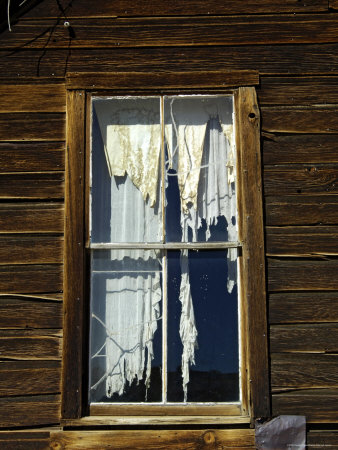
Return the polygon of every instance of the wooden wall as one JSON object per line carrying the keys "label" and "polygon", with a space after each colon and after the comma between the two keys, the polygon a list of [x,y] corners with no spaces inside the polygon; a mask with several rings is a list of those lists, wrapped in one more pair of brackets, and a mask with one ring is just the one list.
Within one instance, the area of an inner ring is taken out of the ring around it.
{"label": "wooden wall", "polygon": [[[64,76],[69,71],[120,71],[219,70],[254,69],[260,72],[259,102],[261,109],[266,245],[270,335],[272,414],[302,414],[312,423],[321,422],[309,426],[308,441],[314,449],[324,445],[338,445],[338,438],[332,424],[338,421],[337,407],[338,403],[338,211],[338,0],[278,0],[180,1],[72,0],[44,0],[0,36],[0,402],[0,448],[46,448],[52,426],[55,442],[73,449],[81,436],[54,434],[60,422],[60,381],[62,334],[62,290],[65,121],[65,97]],[[164,448],[197,446],[234,445],[243,448],[254,448],[252,433],[242,430],[247,440],[233,439],[220,433],[209,440],[202,440],[203,433],[180,434],[179,442],[171,435],[163,436]],[[49,427],[35,434],[31,431],[42,426]],[[8,432],[13,427],[22,427],[20,432]]]}

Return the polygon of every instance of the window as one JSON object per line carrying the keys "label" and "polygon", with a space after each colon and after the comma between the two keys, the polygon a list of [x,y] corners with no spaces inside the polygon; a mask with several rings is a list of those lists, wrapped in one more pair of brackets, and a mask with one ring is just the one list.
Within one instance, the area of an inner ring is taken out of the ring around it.
{"label": "window", "polygon": [[91,254],[91,311],[90,402],[157,402],[165,404],[175,402],[238,402],[240,398],[239,383],[237,257],[238,238],[237,221],[235,145],[232,96],[185,96],[92,98],[92,120],[90,244]]}
{"label": "window", "polygon": [[[255,416],[267,410],[266,338],[264,268],[259,155],[259,116],[253,88],[225,89],[219,73],[213,80],[200,73],[200,81],[212,85],[188,92],[176,87],[188,74],[173,75],[175,81],[161,76],[160,83],[170,83],[165,92],[152,85],[159,93],[144,93],[144,74],[117,75],[104,74],[96,78],[93,87],[88,74],[70,76],[68,86],[68,172],[66,192],[65,325],[65,356],[63,378],[63,417],[73,419],[89,414],[123,415],[142,410],[142,414],[211,415]],[[133,75],[142,87],[138,92],[124,92]]]}

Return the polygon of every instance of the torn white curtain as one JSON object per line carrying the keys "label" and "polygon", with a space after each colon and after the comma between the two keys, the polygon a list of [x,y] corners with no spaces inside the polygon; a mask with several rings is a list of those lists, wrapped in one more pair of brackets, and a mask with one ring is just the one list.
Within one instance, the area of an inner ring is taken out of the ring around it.
{"label": "torn white curtain", "polygon": [[[184,101],[172,99],[167,105],[165,112],[166,118],[165,134],[168,147],[168,168],[176,169],[181,200],[181,215],[182,241],[188,241],[188,226],[192,231],[192,240],[197,242],[197,233],[204,219],[207,225],[206,240],[210,239],[210,226],[217,224],[217,219],[221,216],[225,217],[227,224],[227,241],[237,241],[238,235],[236,217],[237,204],[235,188],[236,168],[236,155],[233,136],[233,125],[224,112],[225,106],[218,102],[214,105],[199,103],[194,99]],[[237,249],[228,249],[228,290],[230,294],[237,280]],[[196,130],[192,132],[194,122]]]}
{"label": "torn white curtain", "polygon": [[[144,262],[144,251],[139,251],[137,256],[142,260],[142,264],[137,264],[137,259],[126,256],[121,259],[125,251],[119,250],[115,256],[121,261],[123,268],[120,273],[115,274],[107,280],[106,311],[106,324],[108,328],[106,343],[106,368],[107,372],[106,393],[107,397],[111,397],[114,393],[123,394],[127,382],[131,385],[134,380],[139,381],[144,378],[144,371],[146,371],[145,384],[148,389],[150,383],[151,367],[151,362],[154,357],[153,346],[153,338],[158,326],[157,322],[160,318],[161,287],[160,282],[160,265],[154,252],[147,252],[152,255]],[[137,266],[141,266],[140,270]]]}
{"label": "torn white curtain", "polygon": [[[210,226],[216,224],[219,217],[224,216],[227,222],[228,241],[237,241],[235,178],[235,152],[233,146],[233,124],[221,123],[227,120],[213,111],[214,117],[209,117],[210,111],[205,109],[205,105],[194,102],[191,106],[185,102],[171,100],[170,109],[166,111],[166,117],[170,116],[171,122],[165,129],[169,158],[168,168],[176,170],[181,200],[181,216],[182,242],[188,242],[188,229],[191,228],[193,241],[197,241],[197,233],[204,219],[207,225],[206,240],[210,238]],[[180,322],[180,335],[183,346],[182,363],[182,370],[184,398],[187,402],[187,386],[189,382],[189,366],[195,363],[195,350],[197,346],[197,333],[190,287],[188,251],[184,250],[181,253],[181,273],[180,300],[182,304],[182,310]],[[237,249],[228,249],[228,272],[227,287],[230,294],[237,280]]]}
{"label": "torn white curtain", "polygon": [[151,207],[155,204],[157,191],[159,157],[161,145],[161,132],[159,99],[153,98],[141,99],[142,104],[134,99],[120,99],[98,100],[94,103],[99,120],[109,172],[111,176],[123,176],[126,172],[142,194],[145,201],[149,195]]}
{"label": "torn white curtain", "polygon": [[[127,381],[130,385],[136,378],[137,382],[142,380],[146,370],[145,384],[149,387],[151,371],[151,362],[154,356],[153,349],[153,340],[160,317],[160,303],[162,296],[160,280],[161,265],[155,251],[132,250],[111,251],[111,258],[120,269],[119,273],[114,274],[107,282],[106,313],[106,324],[113,334],[107,335],[106,344],[106,369],[108,375],[106,385],[106,395],[110,397],[115,393],[122,394]],[[159,192],[154,207],[150,207],[150,199],[144,201],[141,193],[126,175],[121,181],[112,176],[111,183],[111,242],[136,242],[159,241],[161,234],[161,210],[158,204],[160,197]]]}

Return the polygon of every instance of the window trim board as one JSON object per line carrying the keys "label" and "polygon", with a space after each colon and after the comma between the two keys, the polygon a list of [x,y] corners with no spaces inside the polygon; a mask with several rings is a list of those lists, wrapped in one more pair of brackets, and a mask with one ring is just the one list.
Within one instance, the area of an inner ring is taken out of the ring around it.
{"label": "window trim board", "polygon": [[[242,370],[242,400],[241,417],[247,417],[249,413],[252,418],[269,416],[270,406],[268,365],[264,246],[260,150],[260,120],[255,87],[240,87],[233,90],[235,100],[238,158],[238,173],[242,174],[240,178],[239,195],[242,200],[238,212],[244,236],[253,236],[253,238],[241,240],[242,246],[241,270],[247,271],[247,276],[243,277],[241,301],[242,314],[241,325],[247,332],[242,333],[241,351],[248,370]],[[79,419],[89,413],[89,407],[84,401],[83,377],[85,364],[84,354],[86,346],[84,340],[85,282],[84,278],[85,258],[85,203],[84,184],[87,163],[84,156],[88,136],[85,131],[88,119],[86,112],[90,98],[84,89],[68,89],[76,85],[68,83],[67,100],[67,135],[65,217],[64,286],[64,335],[62,389],[62,418],[66,421]],[[77,74],[77,86],[90,87],[90,91],[98,88],[90,85],[90,76],[86,82],[86,74]],[[171,88],[180,90],[174,86],[183,84],[180,80],[181,73],[175,73],[171,78]],[[219,87],[212,84],[211,72],[203,72],[204,79],[208,79],[210,87]],[[145,89],[144,81],[136,87],[141,90]],[[109,74],[108,80],[118,77],[118,74]],[[72,80],[72,74],[68,74],[67,80]],[[223,72],[223,81],[228,74]],[[109,89],[106,84],[101,89]],[[144,80],[145,73],[139,80]],[[223,413],[226,414],[226,404]]]}

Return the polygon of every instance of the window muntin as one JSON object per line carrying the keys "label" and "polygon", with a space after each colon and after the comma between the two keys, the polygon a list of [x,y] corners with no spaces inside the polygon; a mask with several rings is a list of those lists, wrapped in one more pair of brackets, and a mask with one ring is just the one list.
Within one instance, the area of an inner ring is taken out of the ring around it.
{"label": "window muntin", "polygon": [[[231,96],[172,96],[168,97],[155,97],[93,98],[91,215],[91,254],[92,264],[91,287],[91,356],[90,402],[226,402],[239,400],[237,260],[237,221],[235,187],[236,170],[233,125],[233,100]],[[126,305],[132,299],[118,291],[115,285],[122,282],[124,291],[129,283],[134,286],[134,291],[145,291],[156,299],[141,300],[142,307],[148,305],[147,313],[141,321],[137,314],[130,315],[135,322],[121,328],[142,330],[139,342],[123,338],[128,348],[114,344],[115,348],[122,347],[110,358],[107,349],[113,340],[112,318],[107,325],[107,316],[113,317],[134,307]],[[198,303],[209,303],[216,298],[214,307],[206,308],[204,312],[212,313],[205,328],[200,362],[196,346],[198,329],[193,308],[197,308],[203,322],[203,308],[198,308]],[[218,347],[219,339],[211,341],[208,333],[210,329],[220,336],[229,338],[231,345],[224,342],[224,352],[206,362],[209,351]],[[201,179],[204,183],[203,190],[212,190],[209,181],[217,184],[217,202],[212,196],[201,201]],[[181,340],[183,379],[178,382],[177,355]],[[120,304],[108,312],[110,301],[102,301],[115,296]],[[222,289],[207,281],[209,276],[220,283]],[[210,151],[216,147],[215,162],[210,162]],[[224,275],[215,277],[216,269],[223,266]],[[196,357],[200,370],[194,372],[192,363]],[[224,147],[222,164],[217,148]],[[227,328],[222,332],[222,310]],[[210,180],[210,168],[218,173]],[[201,248],[192,250],[189,242],[199,242],[193,246]],[[120,159],[114,161],[115,153],[120,154]],[[112,372],[112,367],[120,367],[116,373]],[[176,305],[182,305],[183,315]],[[132,355],[128,362],[124,354]],[[225,371],[222,375],[222,356]],[[126,159],[121,166],[121,155]],[[132,160],[139,160],[139,167]],[[191,271],[189,266],[199,267]],[[108,136],[109,126],[112,136]],[[176,332],[181,328],[181,336]]]}

